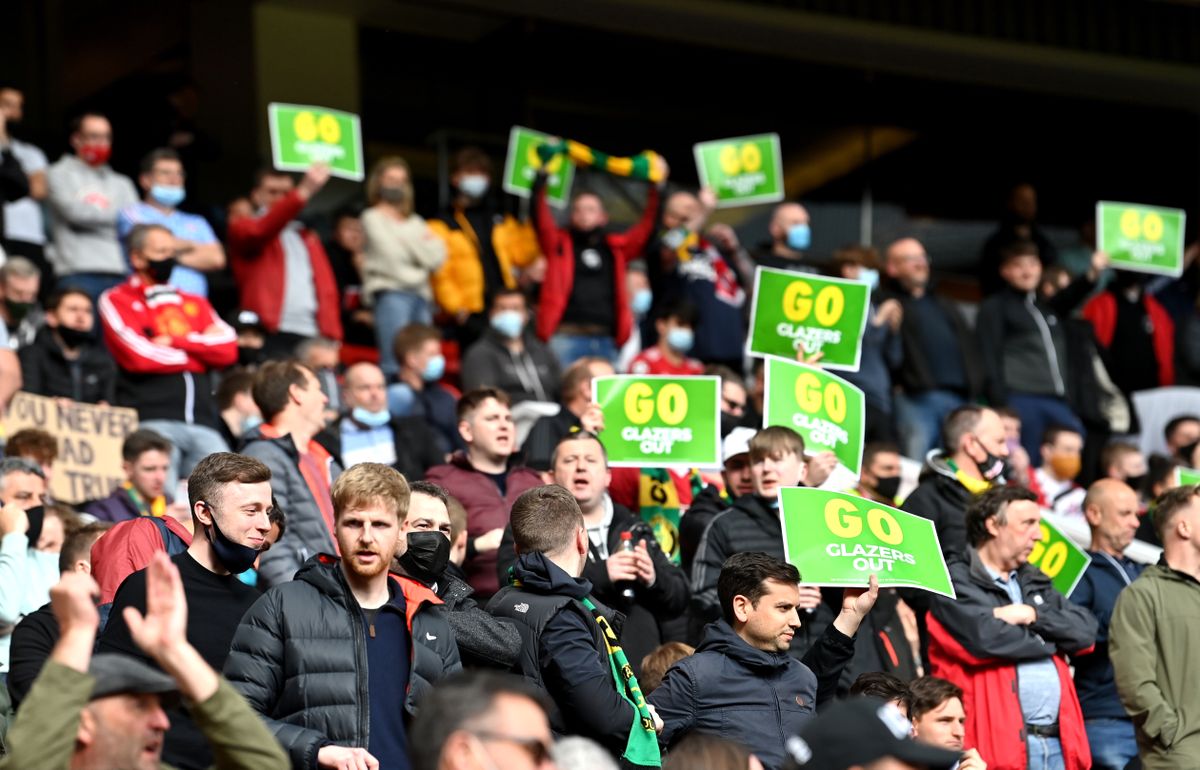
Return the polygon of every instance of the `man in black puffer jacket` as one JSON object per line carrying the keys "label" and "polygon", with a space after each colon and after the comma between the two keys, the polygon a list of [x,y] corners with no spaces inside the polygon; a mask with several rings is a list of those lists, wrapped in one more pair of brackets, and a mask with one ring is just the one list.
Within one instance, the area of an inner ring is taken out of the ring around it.
{"label": "man in black puffer jacket", "polygon": [[226,677],[267,723],[291,757],[295,770],[366,764],[372,756],[384,767],[408,768],[406,723],[435,682],[462,668],[453,632],[441,613],[440,600],[425,585],[387,572],[398,545],[399,528],[409,503],[409,486],[396,470],[379,464],[361,463],[339,477],[332,490],[337,540],[343,559],[321,554],[310,559],[291,582],[273,587],[248,610],[237,630],[225,668]]}

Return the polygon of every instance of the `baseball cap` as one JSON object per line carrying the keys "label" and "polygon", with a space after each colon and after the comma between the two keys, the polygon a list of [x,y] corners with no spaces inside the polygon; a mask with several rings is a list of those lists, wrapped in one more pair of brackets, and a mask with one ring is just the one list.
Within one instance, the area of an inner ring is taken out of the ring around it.
{"label": "baseball cap", "polygon": [[852,698],[834,704],[808,723],[798,736],[787,740],[786,748],[796,766],[805,770],[841,770],[852,765],[864,765],[889,757],[920,767],[935,768],[950,768],[961,759],[960,753],[917,742],[910,737],[911,723],[892,705],[873,698]]}
{"label": "baseball cap", "polygon": [[117,694],[178,694],[178,687],[174,680],[165,674],[134,658],[124,655],[112,653],[100,653],[93,656],[87,672],[96,680],[89,700],[93,700]]}
{"label": "baseball cap", "polygon": [[265,332],[265,326],[258,314],[251,310],[243,310],[238,312],[234,318],[232,325],[238,333],[249,330],[253,330],[261,332]]}
{"label": "baseball cap", "polygon": [[756,435],[757,431],[751,428],[745,427],[736,427],[726,436],[723,442],[722,463],[726,462],[731,458],[737,455],[748,453],[750,440]]}

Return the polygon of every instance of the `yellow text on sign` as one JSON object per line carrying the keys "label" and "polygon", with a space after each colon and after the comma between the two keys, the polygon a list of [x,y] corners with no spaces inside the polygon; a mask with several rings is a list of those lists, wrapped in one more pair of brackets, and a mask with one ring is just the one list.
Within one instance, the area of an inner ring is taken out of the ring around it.
{"label": "yellow text on sign", "polygon": [[827,382],[823,389],[817,376],[810,372],[802,372],[796,381],[795,394],[797,405],[805,412],[811,414],[819,412],[823,407],[830,420],[840,424],[845,420],[847,409],[847,401],[844,388],[838,383],[834,381]]}
{"label": "yellow text on sign", "polygon": [[625,393],[624,404],[626,416],[632,424],[639,425],[648,423],[657,412],[659,419],[667,425],[678,425],[686,418],[688,409],[688,397],[683,387],[677,383],[669,383],[663,386],[655,397],[653,389],[647,383],[637,382],[629,386]]}
{"label": "yellow text on sign", "polygon": [[294,118],[293,125],[297,138],[305,142],[311,142],[320,139],[323,143],[336,144],[341,140],[341,129],[336,119],[331,115],[325,114],[318,118],[310,111],[301,111]]}
{"label": "yellow text on sign", "polygon": [[1122,213],[1120,220],[1120,228],[1123,235],[1130,239],[1144,239],[1150,241],[1159,241],[1163,238],[1164,225],[1161,216],[1155,212],[1148,212],[1143,215],[1137,211],[1131,209]]}
{"label": "yellow text on sign", "polygon": [[1061,540],[1055,542],[1047,548],[1045,542],[1050,539],[1050,532],[1046,524],[1040,525],[1041,533],[1041,538],[1035,545],[1029,557],[1029,562],[1039,567],[1044,574],[1051,578],[1056,577],[1064,567],[1068,559],[1069,551],[1066,543]]}
{"label": "yellow text on sign", "polygon": [[727,176],[732,176],[742,173],[754,173],[762,168],[762,152],[756,143],[746,143],[741,145],[730,144],[721,148],[718,159],[722,172]]}
{"label": "yellow text on sign", "polygon": [[[857,537],[864,531],[861,513],[853,503],[847,500],[836,498],[830,500],[826,505],[824,513],[826,526],[836,536],[849,539]],[[867,526],[872,534],[881,541],[889,545],[899,545],[903,540],[903,531],[893,515],[888,511],[873,507],[867,513]]]}
{"label": "yellow text on sign", "polygon": [[834,326],[841,318],[845,308],[845,296],[841,287],[831,284],[823,287],[813,299],[813,287],[805,281],[795,281],[788,286],[784,293],[782,308],[787,319],[792,322],[803,322],[815,311],[815,317],[818,323],[827,327]]}

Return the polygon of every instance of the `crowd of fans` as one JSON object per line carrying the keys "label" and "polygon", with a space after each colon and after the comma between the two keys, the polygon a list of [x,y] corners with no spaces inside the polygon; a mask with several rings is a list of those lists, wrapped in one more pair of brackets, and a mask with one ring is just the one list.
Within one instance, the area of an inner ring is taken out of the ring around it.
{"label": "crowd of fans", "polygon": [[[136,409],[140,427],[123,441],[124,482],[105,497],[70,506],[52,498],[56,437],[31,429],[7,435],[0,471],[0,659],[7,768],[221,767],[272,768],[879,768],[1188,768],[1200,757],[1200,710],[1187,636],[1200,630],[1200,489],[1177,484],[1176,468],[1197,466],[1200,417],[1179,414],[1166,425],[1167,455],[1146,457],[1127,438],[1140,430],[1133,393],[1199,379],[1192,269],[1177,281],[1114,270],[1092,249],[1069,275],[1036,222],[1036,193],[1017,186],[1004,221],[983,247],[978,314],[938,292],[923,244],[906,236],[878,251],[854,244],[823,260],[811,252],[810,214],[796,202],[775,207],[763,246],[747,250],[732,227],[707,223],[716,203],[709,191],[650,183],[637,222],[624,230],[609,223],[606,201],[581,183],[560,218],[537,181],[530,220],[512,215],[496,190],[493,160],[476,148],[461,149],[451,170],[452,205],[428,220],[418,214],[409,165],[398,156],[377,161],[364,187],[365,208],[338,211],[326,242],[303,216],[330,176],[319,164],[297,179],[266,167],[218,225],[187,211],[184,163],[172,149],[148,149],[135,182],[108,166],[114,131],[104,115],[88,111],[71,123],[70,150],[54,163],[19,137],[23,92],[0,87],[0,244],[0,410],[18,392]],[[833,454],[807,452],[802,436],[785,427],[763,428],[763,361],[743,357],[757,265],[862,280],[872,288],[860,370],[844,375],[866,393],[866,450],[853,493],[933,520],[958,598],[870,586],[840,591],[810,587],[785,559],[779,504],[783,487],[838,484]],[[721,469],[609,468],[591,380],[612,373],[720,377]],[[1068,598],[1031,561],[1045,510],[1091,528],[1090,566]],[[1146,567],[1124,555],[1135,537],[1162,547],[1162,561]],[[903,458],[925,462],[919,485],[900,500]],[[231,276],[237,296],[228,308],[211,288]]]}

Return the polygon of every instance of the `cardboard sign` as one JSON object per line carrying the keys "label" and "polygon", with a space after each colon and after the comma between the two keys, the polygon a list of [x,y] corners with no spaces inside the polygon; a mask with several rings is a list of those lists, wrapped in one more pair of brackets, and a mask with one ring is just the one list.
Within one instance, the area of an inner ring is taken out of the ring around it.
{"label": "cardboard sign", "polygon": [[1187,486],[1200,484],[1200,470],[1189,468],[1177,467],[1175,473],[1175,482],[1176,486]]}
{"label": "cardboard sign", "polygon": [[701,185],[713,189],[719,208],[778,202],[784,199],[782,160],[779,135],[773,133],[697,143],[693,148]]}
{"label": "cardboard sign", "polygon": [[1068,598],[1091,561],[1091,557],[1053,524],[1043,518],[1040,525],[1042,536],[1030,554],[1029,563],[1037,567],[1049,578],[1056,589]]}
{"label": "cardboard sign", "polygon": [[923,517],[852,495],[805,487],[781,489],[781,499],[786,560],[799,570],[803,584],[822,586],[863,587],[868,586],[870,574],[876,575],[881,586],[918,588],[952,598],[956,597],[933,522]]}
{"label": "cardboard sign", "polygon": [[272,103],[267,106],[274,168],[283,171],[305,171],[315,163],[329,164],[331,175],[354,181],[362,181],[365,175],[360,120],[356,114],[312,106]]}
{"label": "cardboard sign", "polygon": [[821,351],[820,366],[825,369],[857,371],[861,352],[861,341],[867,319],[870,290],[866,283],[758,267],[755,276],[754,302],[746,351],[752,355],[773,356],[796,362],[799,353],[806,357]]}
{"label": "cardboard sign", "polygon": [[775,425],[791,428],[804,438],[806,450],[813,453],[831,450],[848,470],[856,474],[861,472],[865,422],[865,401],[863,392],[851,383],[815,367],[768,357],[765,363],[765,389],[763,427]]}
{"label": "cardboard sign", "polygon": [[1096,215],[1097,248],[1109,255],[1111,266],[1117,269],[1178,277],[1183,273],[1184,240],[1186,216],[1184,210],[1105,201],[1097,202]]}
{"label": "cardboard sign", "polygon": [[[536,176],[542,165],[536,149],[551,139],[549,135],[519,126],[512,126],[510,134],[503,179],[503,189],[508,193],[524,198],[530,198]],[[565,206],[569,197],[575,168],[564,152],[553,157],[546,164],[546,190],[547,202],[558,208]]]}
{"label": "cardboard sign", "polygon": [[50,492],[56,500],[72,504],[105,497],[126,480],[122,465],[122,446],[124,438],[138,428],[137,412],[133,409],[80,403],[61,399],[54,399],[21,392],[15,395],[10,403],[5,426],[8,438],[21,429],[35,428],[48,432],[58,440],[58,457],[55,463]]}
{"label": "cardboard sign", "polygon": [[719,397],[720,379],[716,377],[620,376],[597,377],[593,381],[593,396],[603,412],[605,428],[600,435],[611,467],[713,467],[719,465],[720,432]]}

